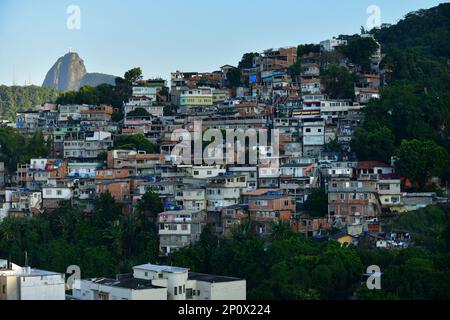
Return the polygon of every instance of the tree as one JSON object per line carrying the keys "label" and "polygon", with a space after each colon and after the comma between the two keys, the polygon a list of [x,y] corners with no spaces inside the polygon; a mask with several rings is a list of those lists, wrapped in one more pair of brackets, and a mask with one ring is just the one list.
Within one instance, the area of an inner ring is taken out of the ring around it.
{"label": "tree", "polygon": [[375,53],[379,46],[373,38],[367,37],[354,36],[349,38],[347,46],[341,46],[338,50],[344,54],[347,57],[355,64],[360,66],[365,71],[371,71],[371,56]]}
{"label": "tree", "polygon": [[241,73],[240,69],[234,68],[227,74],[227,86],[230,88],[236,88],[240,86],[242,84],[241,79]]}
{"label": "tree", "polygon": [[449,160],[447,151],[432,141],[404,140],[397,150],[396,154],[399,159],[395,164],[396,167],[402,176],[418,181],[421,188],[424,188],[429,179],[433,177],[440,177],[444,172],[449,164]]}
{"label": "tree", "polygon": [[158,194],[157,194],[152,191],[147,191],[137,205],[137,210],[142,213],[156,225],[158,214],[164,211],[164,205],[161,199]]}
{"label": "tree", "polygon": [[356,81],[356,76],[352,74],[344,67],[333,64],[327,67],[327,69],[323,72],[322,81],[325,87],[325,91],[331,98],[336,99],[354,99],[355,94],[354,85]]}
{"label": "tree", "polygon": [[355,132],[351,144],[352,151],[356,153],[359,160],[364,161],[375,160],[386,163],[390,163],[390,158],[394,155],[395,147],[395,137],[391,130],[385,127],[384,127],[367,132],[364,128],[358,128]]}
{"label": "tree", "polygon": [[326,145],[326,150],[333,152],[340,152],[342,149],[341,144],[340,144],[338,139],[337,138],[332,140],[327,144]]}
{"label": "tree", "polygon": [[137,108],[133,111],[128,113],[127,116],[128,117],[148,117],[151,115],[143,108]]}
{"label": "tree", "polygon": [[47,144],[44,139],[42,132],[35,132],[31,137],[27,137],[19,133],[19,131],[10,127],[0,128],[0,161],[4,162],[7,169],[11,172],[13,172],[17,169],[17,165],[27,163],[33,158],[45,157],[49,156],[49,149]]}
{"label": "tree", "polygon": [[291,237],[293,234],[293,232],[289,222],[283,221],[279,221],[277,222],[273,222],[271,225],[271,229],[272,233],[271,235],[272,239],[276,240],[280,240]]}
{"label": "tree", "polygon": [[304,205],[304,209],[313,217],[318,217],[322,218],[327,216],[328,211],[328,195],[323,187],[320,189],[313,189],[307,200]]}
{"label": "tree", "polygon": [[302,44],[297,47],[297,55],[298,59],[301,59],[303,55],[311,53],[320,53],[321,49],[321,46],[317,44]]}
{"label": "tree", "polygon": [[175,111],[173,107],[168,105],[167,105],[165,107],[164,105],[164,110],[163,110],[165,118],[166,117],[170,117],[175,115]]}
{"label": "tree", "polygon": [[259,55],[261,54],[252,52],[253,53],[245,53],[242,58],[238,65],[238,67],[240,70],[244,69],[248,69],[253,67],[254,58],[261,56]]}
{"label": "tree", "polygon": [[142,71],[140,67],[137,67],[130,70],[125,73],[124,78],[125,80],[131,83],[134,83],[138,81],[143,79],[143,76]]}
{"label": "tree", "polygon": [[55,101],[60,94],[60,92],[54,89],[35,86],[12,86],[12,87],[1,85],[0,88],[0,115],[12,118],[15,117],[17,112],[35,110],[35,107],[44,103],[50,102],[51,103]]}
{"label": "tree", "polygon": [[94,201],[94,205],[95,209],[94,214],[94,220],[97,226],[103,229],[109,228],[111,226],[111,222],[119,220],[122,214],[123,206],[115,201],[114,197],[109,193],[104,193],[99,195]]}
{"label": "tree", "polygon": [[114,143],[114,147],[117,149],[134,150],[145,151],[150,154],[159,152],[159,147],[152,143],[141,134],[135,134],[133,135],[122,135],[117,137]]}

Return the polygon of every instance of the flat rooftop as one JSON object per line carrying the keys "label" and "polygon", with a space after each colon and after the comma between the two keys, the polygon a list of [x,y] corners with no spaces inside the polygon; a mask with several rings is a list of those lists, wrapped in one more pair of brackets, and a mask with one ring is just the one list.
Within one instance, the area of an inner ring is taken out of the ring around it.
{"label": "flat rooftop", "polygon": [[159,289],[164,287],[153,286],[151,280],[138,279],[131,276],[126,278],[118,279],[98,278],[90,279],[88,280],[96,284],[112,287],[122,288],[136,290]]}
{"label": "flat rooftop", "polygon": [[184,273],[189,271],[189,269],[185,268],[176,267],[160,265],[146,264],[142,265],[133,267],[133,269],[139,269],[147,271],[156,272],[179,273]]}
{"label": "flat rooftop", "polygon": [[212,275],[199,273],[190,272],[188,276],[188,280],[193,280],[211,283],[222,283],[227,282],[242,281],[243,279],[233,277],[221,276]]}

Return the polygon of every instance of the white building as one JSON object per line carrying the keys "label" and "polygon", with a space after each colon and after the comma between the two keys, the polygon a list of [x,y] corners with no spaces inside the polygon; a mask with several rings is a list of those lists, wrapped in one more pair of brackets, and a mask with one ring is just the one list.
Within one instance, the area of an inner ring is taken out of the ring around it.
{"label": "white building", "polygon": [[312,157],[320,155],[320,151],[323,149],[325,142],[325,125],[323,121],[318,122],[305,122],[303,125],[303,155],[307,157]]}
{"label": "white building", "polygon": [[180,168],[184,168],[193,178],[198,179],[205,179],[217,177],[226,173],[226,169],[225,169],[218,165],[214,166],[196,166],[186,165],[177,166]]}
{"label": "white building", "polygon": [[159,214],[159,221],[160,254],[165,256],[179,249],[190,245],[198,241],[203,230],[206,225],[206,213],[203,211],[193,211],[184,210],[180,211],[167,211]]}
{"label": "white building", "polygon": [[95,159],[103,152],[107,151],[107,149],[113,146],[112,134],[110,132],[98,131],[99,132],[73,133],[67,134],[65,138],[64,145],[64,158],[68,158],[87,159]]}
{"label": "white building", "polygon": [[75,163],[69,163],[68,168],[68,176],[71,178],[88,178],[95,179],[97,169],[102,167],[102,163],[94,162],[77,162]]}
{"label": "white building", "polygon": [[339,117],[342,117],[348,114],[350,106],[350,102],[349,101],[339,100],[324,100],[326,101],[321,101],[321,114],[322,118],[327,119],[335,119]]}
{"label": "white building", "polygon": [[335,51],[337,47],[345,45],[347,45],[347,40],[338,39],[334,37],[321,42],[320,43],[322,50],[329,52]]}
{"label": "white building", "polygon": [[65,275],[59,273],[29,268],[31,267],[21,267],[4,260],[0,260],[0,300],[65,300]]}
{"label": "white building", "polygon": [[133,275],[123,276],[119,276],[115,279],[108,279],[102,278],[82,280],[74,291],[74,298],[82,300],[176,300],[180,301],[187,300],[246,300],[246,280],[236,278],[195,273],[191,273],[188,269],[176,267],[155,265],[151,264],[144,264],[133,268]]}
{"label": "white building", "polygon": [[137,110],[138,109],[144,109],[146,112],[155,117],[162,117],[164,114],[164,108],[165,107],[161,106],[154,105],[154,100],[150,99],[146,97],[131,97],[129,102],[124,104],[124,115],[126,116],[130,113]]}
{"label": "white building", "polygon": [[44,200],[50,199],[65,200],[70,200],[73,196],[73,192],[71,188],[67,187],[44,187],[42,190],[42,196]]}
{"label": "white building", "polygon": [[207,183],[206,193],[207,207],[208,212],[219,212],[222,208],[237,204],[239,203],[241,195],[243,192],[247,191],[247,177],[244,175],[236,174],[234,175],[230,175],[213,178],[209,179]]}

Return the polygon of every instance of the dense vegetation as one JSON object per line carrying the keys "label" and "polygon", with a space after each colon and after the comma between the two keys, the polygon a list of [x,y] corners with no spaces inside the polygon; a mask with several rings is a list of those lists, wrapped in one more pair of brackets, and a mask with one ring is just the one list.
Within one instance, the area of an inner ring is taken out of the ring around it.
{"label": "dense vegetation", "polygon": [[[392,71],[388,86],[382,89],[382,99],[371,101],[365,111],[366,119],[364,126],[355,133],[353,149],[361,160],[375,160],[388,161],[391,156],[401,156],[402,160],[398,162],[398,168],[403,176],[421,182],[420,189],[425,187],[423,173],[416,170],[405,170],[404,161],[411,162],[409,167],[424,168],[424,158],[431,159],[436,155],[436,145],[445,149],[446,153],[439,149],[438,154],[439,160],[434,163],[435,169],[430,174],[445,178],[449,178],[450,124],[450,75],[447,63],[450,56],[450,22],[450,4],[446,3],[429,10],[423,10],[409,14],[395,26],[372,31],[383,47],[383,51],[386,55],[381,66]],[[412,140],[425,140],[428,148]],[[420,152],[427,152],[426,156],[416,157]],[[379,151],[385,140],[385,151]]]}
{"label": "dense vegetation", "polygon": [[[248,297],[254,299],[348,299],[356,292],[361,299],[450,299],[450,217],[448,208],[432,207],[403,215],[394,220],[391,227],[400,230],[411,230],[416,247],[404,250],[367,250],[363,244],[360,248],[342,248],[333,241],[310,241],[291,231],[289,226],[282,224],[274,225],[271,239],[262,239],[256,236],[248,223],[235,230],[232,239],[217,239],[208,228],[202,233],[200,243],[176,252],[169,263],[189,268],[193,271],[241,277],[247,279]],[[122,215],[122,205],[115,202],[111,195],[104,194],[94,201],[95,210],[89,213],[67,202],[59,209],[34,216],[29,219],[7,218],[0,225],[0,257],[10,258],[17,263],[24,264],[24,252],[27,251],[30,265],[63,273],[69,265],[80,265],[83,277],[113,276],[117,273],[129,272],[132,266],[143,263],[167,263],[159,260],[156,215],[163,210],[162,203],[158,196],[150,192],[143,197],[133,214]],[[361,284],[361,275],[369,265],[379,265],[384,273],[382,279],[382,291],[367,291]]]}
{"label": "dense vegetation", "polygon": [[53,89],[34,86],[13,86],[11,87],[2,85],[0,88],[0,115],[14,118],[17,112],[32,110],[37,105],[48,102],[54,102],[59,95],[59,92]]}
{"label": "dense vegetation", "polygon": [[322,72],[321,79],[322,83],[325,88],[325,93],[332,99],[349,99],[353,100],[355,96],[354,84],[357,80],[357,76],[349,72],[345,67],[335,64],[331,64]]}
{"label": "dense vegetation", "polygon": [[159,153],[159,146],[154,144],[147,139],[141,134],[135,134],[133,135],[121,135],[116,138],[114,142],[114,149],[135,150],[145,151],[149,154]]}
{"label": "dense vegetation", "polygon": [[[346,299],[351,297],[355,291],[359,293],[359,299],[450,299],[450,216],[447,208],[433,207],[401,216],[393,222],[392,227],[401,230],[412,230],[417,247],[404,250],[370,250],[363,248],[342,248],[333,242],[314,242],[305,240],[302,236],[292,233],[286,225],[275,225],[271,241],[265,241],[255,236],[246,225],[235,231],[233,239],[220,241],[207,232],[203,233],[201,243],[174,253],[172,261],[175,265],[187,266],[196,271],[242,277],[247,279],[248,297],[252,299]],[[365,273],[367,266],[379,265],[384,273],[382,277],[382,291],[370,291],[361,286],[361,274]]]}
{"label": "dense vegetation", "polygon": [[373,39],[369,37],[361,37],[356,35],[349,37],[345,37],[348,42],[349,43],[345,46],[338,47],[338,51],[348,58],[351,62],[361,67],[362,71],[369,72],[371,71],[371,57],[376,51],[379,47],[377,43]]}
{"label": "dense vegetation", "polygon": [[68,203],[64,204],[61,208],[54,211],[48,211],[28,219],[6,218],[0,225],[0,256],[12,259],[15,263],[24,264],[24,252],[27,251],[30,265],[64,273],[69,265],[77,265],[81,267],[83,277],[102,276],[114,276],[118,273],[128,273],[133,264],[157,260],[158,250],[157,243],[156,214],[162,211],[162,204],[158,197],[151,194],[146,195],[134,213],[126,216],[122,214],[122,205],[115,202],[111,195],[104,194],[94,201],[94,213],[86,213],[78,206],[73,207]]}
{"label": "dense vegetation", "polygon": [[43,132],[36,132],[29,136],[25,136],[19,133],[17,130],[10,127],[2,127],[0,130],[0,162],[5,162],[5,167],[10,173],[15,172],[17,168],[17,164],[29,163],[31,158],[47,157],[49,155],[51,148],[50,141],[46,142],[42,133]]}
{"label": "dense vegetation", "polygon": [[[119,77],[115,78],[115,85],[106,84],[102,84],[96,87],[86,86],[82,87],[77,91],[70,91],[60,95],[56,101],[59,104],[81,104],[98,105],[103,104],[110,105],[122,111],[123,103],[128,101],[132,94],[132,85],[133,83],[143,79],[142,69],[138,67],[130,70],[125,73],[123,78]],[[164,88],[159,94],[167,99],[168,95],[169,95],[168,88]]]}
{"label": "dense vegetation", "polygon": [[450,299],[450,214],[448,208],[432,207],[403,215],[393,221],[391,226],[396,230],[409,230],[412,234],[416,247],[403,250],[394,250],[390,251],[382,250],[375,251],[359,250],[359,254],[364,265],[379,265],[383,271],[381,291],[369,291],[365,289],[359,289],[359,295],[361,299],[380,299],[384,300],[401,299]]}
{"label": "dense vegetation", "polygon": [[107,84],[102,84],[96,87],[85,86],[76,91],[70,91],[63,94],[57,99],[57,104],[85,104],[94,105],[105,104],[110,105],[121,110],[123,106],[123,102],[126,102],[132,94],[132,83],[139,80],[143,80],[142,71],[140,68],[133,68],[125,73],[124,78],[117,77],[115,81],[115,86]]}

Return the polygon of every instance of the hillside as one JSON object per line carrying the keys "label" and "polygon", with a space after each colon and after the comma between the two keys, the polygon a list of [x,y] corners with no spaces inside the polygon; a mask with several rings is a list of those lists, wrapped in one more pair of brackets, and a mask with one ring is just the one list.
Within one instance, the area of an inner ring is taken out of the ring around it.
{"label": "hillside", "polygon": [[5,86],[0,86],[0,114],[3,116],[15,116],[15,113],[31,109],[36,105],[51,101],[55,101],[59,95],[59,91],[49,88],[44,88],[37,86],[11,86],[13,87]]}
{"label": "hillside", "polygon": [[[387,86],[381,90],[382,98],[371,102],[365,110],[366,120],[364,126],[354,134],[353,149],[361,160],[374,160],[387,161],[379,156],[380,146],[392,156],[403,156],[403,160],[412,159],[417,155],[421,160],[413,166],[403,166],[402,175],[420,182],[424,171],[428,171],[432,176],[450,177],[449,163],[450,145],[450,76],[448,62],[450,58],[450,4],[442,4],[434,8],[411,13],[394,26],[372,31],[383,47],[384,58],[382,65],[386,71]],[[447,161],[445,173],[438,169],[435,173],[433,169],[436,160],[435,153],[440,155],[440,162]],[[419,162],[423,164],[420,168],[416,167]]]}

